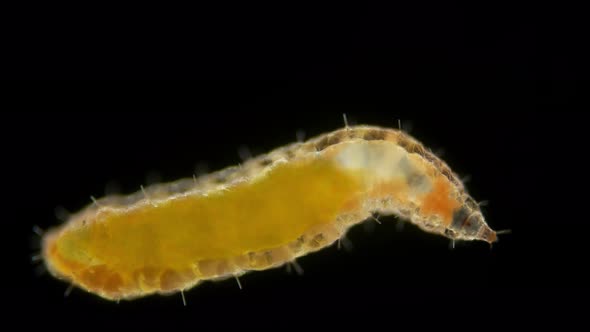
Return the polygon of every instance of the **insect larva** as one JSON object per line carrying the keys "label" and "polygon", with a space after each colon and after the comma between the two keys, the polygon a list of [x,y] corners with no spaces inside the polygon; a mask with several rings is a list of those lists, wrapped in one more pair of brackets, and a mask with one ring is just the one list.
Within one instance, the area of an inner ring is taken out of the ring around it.
{"label": "insect larva", "polygon": [[237,276],[252,270],[264,270],[290,262],[296,258],[328,246],[343,236],[351,226],[371,217],[376,212],[382,215],[393,214],[406,218],[424,230],[456,240],[482,240],[491,243],[496,241],[496,233],[487,226],[478,205],[465,191],[461,182],[447,165],[417,141],[399,130],[367,126],[353,126],[328,133],[301,143],[294,143],[247,161],[239,167],[232,167],[196,178],[183,179],[172,183],[152,185],[128,196],[110,196],[97,200],[79,212],[70,216],[68,221],[44,235],[42,253],[45,262],[52,275],[110,300],[127,299],[158,293],[169,293],[185,290],[204,280]]}

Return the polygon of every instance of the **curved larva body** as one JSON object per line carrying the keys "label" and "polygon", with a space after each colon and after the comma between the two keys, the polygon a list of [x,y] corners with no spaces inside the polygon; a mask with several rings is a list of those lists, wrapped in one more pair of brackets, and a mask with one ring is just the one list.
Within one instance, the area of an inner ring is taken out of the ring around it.
{"label": "curved larva body", "polygon": [[281,265],[298,257],[325,247],[337,240],[352,226],[368,218],[372,213],[395,214],[408,219],[426,231],[440,234],[454,239],[495,241],[497,235],[486,225],[478,206],[465,191],[461,183],[446,165],[414,139],[397,130],[365,126],[356,126],[342,129],[301,143],[292,144],[251,160],[238,167],[230,168],[198,178],[151,186],[133,195],[107,197],[97,201],[71,217],[68,222],[47,233],[43,239],[43,257],[52,274],[107,299],[133,298],[154,293],[168,293],[190,288],[200,281],[242,274],[251,270],[262,270]]}

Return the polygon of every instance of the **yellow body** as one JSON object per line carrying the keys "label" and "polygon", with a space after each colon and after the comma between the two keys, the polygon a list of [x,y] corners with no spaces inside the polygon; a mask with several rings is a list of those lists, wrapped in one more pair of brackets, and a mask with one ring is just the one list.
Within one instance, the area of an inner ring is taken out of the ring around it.
{"label": "yellow body", "polygon": [[[169,200],[149,201],[128,209],[100,209],[93,220],[87,220],[66,228],[50,241],[48,248],[49,265],[62,275],[87,289],[107,297],[115,297],[166,290],[193,283],[204,276],[199,270],[199,261],[226,260],[246,254],[284,246],[294,241],[309,229],[319,225],[331,223],[361,191],[361,182],[350,172],[344,172],[329,161],[313,158],[297,163],[281,163],[258,179],[204,195],[200,194],[183,195]],[[164,285],[166,277],[170,278],[169,285]]]}
{"label": "yellow body", "polygon": [[45,234],[43,241],[43,257],[52,274],[84,289],[108,299],[132,298],[155,293],[168,293],[189,288],[201,281],[241,274],[250,270],[262,270],[289,262],[295,258],[320,249],[332,243],[345,233],[349,227],[366,219],[374,212],[400,215],[427,231],[455,239],[495,241],[497,236],[485,223],[478,207],[446,164],[427,151],[420,143],[396,130],[376,127],[358,126],[322,135],[305,143],[287,146],[246,162],[242,167],[224,170],[204,176],[194,182],[185,180],[174,183],[146,188],[143,196],[111,197],[100,200],[71,217],[69,221]]}

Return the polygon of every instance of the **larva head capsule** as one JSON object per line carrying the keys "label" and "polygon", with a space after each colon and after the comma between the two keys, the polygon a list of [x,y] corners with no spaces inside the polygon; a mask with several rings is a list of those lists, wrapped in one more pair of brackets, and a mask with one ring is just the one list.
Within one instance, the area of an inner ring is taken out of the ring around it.
{"label": "larva head capsule", "polygon": [[491,229],[486,223],[484,218],[479,208],[474,209],[464,205],[456,210],[453,215],[453,220],[449,228],[449,229],[456,239],[463,240],[481,240],[490,243],[490,244],[497,241],[496,232]]}

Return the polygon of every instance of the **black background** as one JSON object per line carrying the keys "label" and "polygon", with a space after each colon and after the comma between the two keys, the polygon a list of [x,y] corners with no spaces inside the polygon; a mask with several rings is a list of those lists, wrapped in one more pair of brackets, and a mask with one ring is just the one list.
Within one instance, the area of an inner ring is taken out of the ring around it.
{"label": "black background", "polygon": [[[4,162],[7,171],[5,235],[7,312],[11,318],[29,317],[20,322],[34,329],[113,329],[227,330],[259,328],[286,329],[344,328],[355,323],[370,330],[433,326],[437,328],[523,326],[550,321],[565,324],[587,308],[588,257],[585,182],[585,89],[581,82],[581,48],[576,41],[576,21],[557,12],[541,23],[534,8],[494,3],[475,5],[418,3],[385,7],[311,9],[291,8],[125,8],[122,13],[101,7],[85,15],[58,15],[41,29],[22,28],[20,42],[6,73],[17,78],[195,78],[189,82],[34,82],[9,84],[3,91],[8,112],[2,115]],[[282,268],[242,276],[243,291],[232,280],[205,283],[185,293],[189,305],[183,308],[180,296],[156,296],[115,304],[75,289],[68,298],[62,297],[67,285],[45,274],[39,277],[29,257],[36,251],[32,225],[48,228],[57,223],[53,211],[57,205],[74,211],[90,203],[89,195],[102,196],[107,183],[118,183],[123,192],[134,192],[156,173],[163,182],[192,176],[198,163],[214,170],[241,162],[237,149],[246,145],[255,155],[294,141],[299,129],[309,137],[341,127],[344,112],[351,123],[397,127],[397,122],[434,151],[444,150],[443,157],[458,174],[472,177],[466,186],[475,199],[490,201],[483,211],[492,228],[513,230],[490,249],[485,243],[460,243],[451,251],[448,239],[422,232],[409,224],[399,232],[395,218],[386,218],[370,232],[361,224],[348,234],[355,248],[350,252],[329,248],[298,260],[306,272],[303,276],[289,275]],[[260,78],[277,78],[281,81],[255,81]]]}

